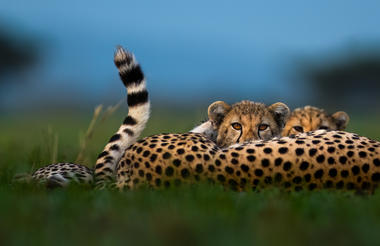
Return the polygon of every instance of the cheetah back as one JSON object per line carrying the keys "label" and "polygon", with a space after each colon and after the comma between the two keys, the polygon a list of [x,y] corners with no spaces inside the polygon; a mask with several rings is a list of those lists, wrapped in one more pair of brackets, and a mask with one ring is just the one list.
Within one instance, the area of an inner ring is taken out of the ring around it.
{"label": "cheetah back", "polygon": [[212,142],[197,133],[159,135],[146,138],[133,145],[125,154],[117,169],[117,188],[133,188],[146,184],[153,187],[168,186],[175,184],[188,183],[198,180],[207,180],[229,186],[237,190],[254,189],[271,185],[294,190],[324,188],[374,190],[380,181],[380,143],[376,141],[350,133],[339,131],[319,131],[306,133],[293,137],[287,137],[266,141],[258,141],[232,146],[226,149],[219,148]]}

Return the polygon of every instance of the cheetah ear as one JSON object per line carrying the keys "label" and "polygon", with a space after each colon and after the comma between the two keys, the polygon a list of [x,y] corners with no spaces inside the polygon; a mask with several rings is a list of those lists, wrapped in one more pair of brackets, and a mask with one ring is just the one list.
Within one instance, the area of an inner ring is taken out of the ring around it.
{"label": "cheetah ear", "polygon": [[212,123],[215,128],[218,128],[226,115],[231,109],[232,107],[228,104],[222,101],[217,101],[213,103],[208,107],[208,116]]}
{"label": "cheetah ear", "polygon": [[332,116],[337,126],[337,130],[344,130],[346,127],[349,121],[349,117],[347,113],[342,111],[335,112]]}
{"label": "cheetah ear", "polygon": [[273,115],[275,120],[280,128],[283,128],[285,125],[290,115],[290,110],[286,104],[279,102],[277,102],[268,107],[268,109]]}

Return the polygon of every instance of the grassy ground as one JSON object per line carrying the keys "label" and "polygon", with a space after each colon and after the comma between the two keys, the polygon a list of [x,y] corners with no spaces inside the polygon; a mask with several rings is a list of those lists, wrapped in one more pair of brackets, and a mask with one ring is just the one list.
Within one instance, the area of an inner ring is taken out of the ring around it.
{"label": "grassy ground", "polygon": [[[137,244],[142,245],[243,245],[247,244],[274,245],[380,245],[380,191],[371,196],[359,196],[352,193],[324,191],[310,192],[284,193],[274,189],[241,193],[225,190],[219,186],[199,185],[154,191],[146,189],[122,193],[106,191],[95,191],[82,187],[71,187],[66,190],[57,190],[51,191],[26,185],[11,183],[14,173],[28,172],[53,161],[74,161],[77,157],[80,146],[79,141],[85,134],[91,115],[81,115],[61,112],[60,114],[46,114],[18,117],[7,116],[0,119],[0,126],[3,130],[0,139],[0,245],[43,245],[48,244],[63,245],[76,244],[89,245]],[[195,125],[203,116],[196,112],[190,114],[166,111],[155,110],[144,136],[162,132],[185,131]],[[98,125],[90,141],[86,146],[82,163],[91,166],[108,139],[121,122],[122,115],[116,114]],[[352,124],[348,130],[356,132],[380,140],[380,133],[377,126],[380,119],[371,119],[360,117],[352,117]]]}

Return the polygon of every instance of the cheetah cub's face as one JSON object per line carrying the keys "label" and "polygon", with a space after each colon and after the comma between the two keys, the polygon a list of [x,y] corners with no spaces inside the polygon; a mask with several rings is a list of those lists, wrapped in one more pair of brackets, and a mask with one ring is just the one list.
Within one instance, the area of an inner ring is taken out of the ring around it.
{"label": "cheetah cub's face", "polygon": [[304,107],[295,109],[290,116],[283,130],[282,135],[285,136],[306,132],[313,131],[320,129],[333,130],[344,130],[349,122],[349,118],[348,114],[342,111],[337,112],[331,115],[328,114],[322,109],[310,106],[306,106]]}
{"label": "cheetah cub's face", "polygon": [[242,101],[232,105],[232,106],[222,101],[218,101],[211,104],[208,109],[208,117],[216,131],[218,132],[216,142],[219,147],[226,147],[236,143],[242,143],[251,140],[266,140],[280,136],[283,128],[290,114],[289,108],[284,103],[276,103],[270,106],[250,101]]}

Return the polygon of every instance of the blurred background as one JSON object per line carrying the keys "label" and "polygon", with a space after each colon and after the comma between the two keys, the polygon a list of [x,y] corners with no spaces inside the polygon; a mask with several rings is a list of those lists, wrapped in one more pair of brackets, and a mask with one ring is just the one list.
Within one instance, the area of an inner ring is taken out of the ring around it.
{"label": "blurred background", "polygon": [[380,86],[380,1],[320,1],[313,3],[294,1],[283,3],[244,1],[203,1],[197,0],[186,3],[174,1],[79,1],[68,0],[63,2],[14,0],[3,2],[0,6],[0,107],[3,112],[13,112],[49,108],[73,108],[77,110],[91,108],[100,103],[114,103],[125,97],[125,91],[118,78],[117,71],[113,64],[113,54],[116,45],[121,44],[135,53],[149,79],[148,84],[154,105],[175,105],[204,108],[214,100],[222,99],[231,102],[247,99],[268,102],[283,101],[293,108],[307,103],[333,110],[359,111],[363,114],[363,108],[370,113],[379,112],[380,101],[378,97]]}

